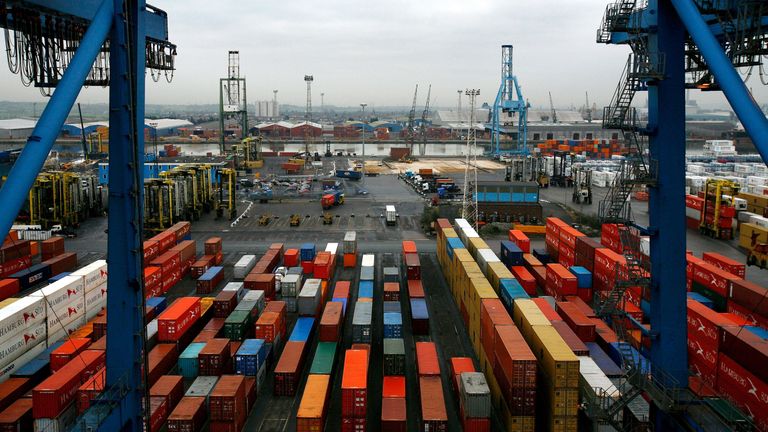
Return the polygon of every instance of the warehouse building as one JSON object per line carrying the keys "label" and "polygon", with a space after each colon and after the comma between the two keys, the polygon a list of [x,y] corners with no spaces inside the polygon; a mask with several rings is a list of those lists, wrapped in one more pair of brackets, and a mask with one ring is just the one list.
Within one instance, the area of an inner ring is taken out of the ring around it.
{"label": "warehouse building", "polygon": [[0,139],[20,139],[27,138],[32,132],[36,124],[36,120],[22,119],[14,119],[0,120]]}

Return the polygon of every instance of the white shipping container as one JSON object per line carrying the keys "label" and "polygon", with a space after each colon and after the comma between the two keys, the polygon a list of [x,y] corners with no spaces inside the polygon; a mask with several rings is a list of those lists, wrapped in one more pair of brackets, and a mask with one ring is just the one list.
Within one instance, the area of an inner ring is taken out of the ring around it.
{"label": "white shipping container", "polygon": [[375,258],[373,254],[364,254],[362,257],[361,267],[374,267],[375,259]]}
{"label": "white shipping container", "polygon": [[259,316],[265,307],[265,300],[264,291],[260,290],[248,290],[241,301],[255,301],[257,305],[258,314]]}
{"label": "white shipping container", "polygon": [[85,295],[85,307],[86,319],[89,320],[98,314],[107,304],[107,294],[106,285],[104,285],[104,289],[95,289]]}
{"label": "white shipping container", "polygon": [[34,420],[34,432],[64,432],[71,428],[76,419],[77,415],[76,403],[73,403],[67,408],[56,418],[48,419],[50,418],[39,418]]}
{"label": "white shipping container", "polygon": [[688,218],[699,220],[701,219],[701,211],[692,208],[686,207],[685,211],[687,219]]}
{"label": "white shipping container", "polygon": [[307,279],[298,297],[298,309],[299,315],[306,316],[314,316],[318,312],[321,299],[322,290],[321,289],[321,279]]}
{"label": "white shipping container", "polygon": [[495,262],[500,262],[500,260],[496,255],[491,249],[478,249],[477,260],[480,267],[484,274],[486,273],[488,268],[488,264]]}
{"label": "white shipping container", "polygon": [[283,298],[293,298],[297,297],[301,288],[302,279],[302,275],[289,274],[284,276],[281,282],[281,293]]}
{"label": "white shipping container", "polygon": [[244,287],[243,282],[228,282],[221,291],[233,291],[237,292],[237,301],[240,302],[244,296],[247,290]]}
{"label": "white shipping container", "polygon": [[751,217],[750,216],[749,223],[759,226],[763,228],[768,228],[768,218],[762,217],[764,216],[755,215]]}
{"label": "white shipping container", "polygon": [[[69,304],[60,305],[55,308],[48,307],[47,311],[47,328],[49,334],[56,332],[70,323],[79,318],[85,316],[85,297],[77,299],[73,299]],[[94,290],[90,293],[96,292],[100,292],[100,290]]]}
{"label": "white shipping container", "polygon": [[328,243],[325,249],[326,252],[329,252],[332,253],[330,254],[335,256],[337,253],[339,244],[337,243]]}
{"label": "white shipping container", "polygon": [[29,328],[45,322],[46,314],[46,307],[42,297],[34,297],[26,296],[1,309],[0,310],[0,341],[13,335]]}
{"label": "white shipping container", "polygon": [[146,332],[147,338],[148,340],[155,336],[157,334],[158,328],[158,319],[154,319],[147,324],[146,328]]}
{"label": "white shipping container", "polygon": [[351,254],[356,253],[356,231],[349,231],[345,233],[343,244],[343,253],[347,254]]}
{"label": "white shipping container", "polygon": [[48,346],[49,346],[65,337],[81,327],[86,324],[86,319],[84,315],[74,320],[68,324],[64,325],[64,327],[53,333],[48,332],[47,341]]}
{"label": "white shipping container", "polygon": [[47,305],[47,310],[54,309],[58,310],[61,306],[69,303],[77,298],[84,298],[83,281],[82,277],[69,275],[29,295],[32,297],[43,297]]}
{"label": "white shipping container", "polygon": [[578,356],[581,379],[587,383],[587,387],[593,389],[601,389],[613,399],[618,399],[621,394],[611,381],[594,361],[591,357],[585,356]]}
{"label": "white shipping container", "polygon": [[41,338],[40,340],[19,357],[0,369],[0,383],[5,381],[20,368],[39,355],[44,352],[47,347],[45,340]]}
{"label": "white shipping container", "polygon": [[83,279],[84,290],[87,292],[96,287],[106,282],[108,277],[107,260],[98,260],[74,272],[69,276],[81,276]]}
{"label": "white shipping container", "polygon": [[3,339],[0,343],[0,369],[4,369],[8,365],[36,345],[43,342],[46,336],[46,327],[45,323],[41,323],[22,332],[17,333],[9,337]]}
{"label": "white shipping container", "polygon": [[737,218],[739,222],[748,223],[750,223],[751,217],[754,216],[758,216],[757,214],[745,211],[743,211],[737,213]]}
{"label": "white shipping container", "polygon": [[256,255],[244,255],[236,262],[233,268],[234,278],[239,279],[244,279],[256,264]]}

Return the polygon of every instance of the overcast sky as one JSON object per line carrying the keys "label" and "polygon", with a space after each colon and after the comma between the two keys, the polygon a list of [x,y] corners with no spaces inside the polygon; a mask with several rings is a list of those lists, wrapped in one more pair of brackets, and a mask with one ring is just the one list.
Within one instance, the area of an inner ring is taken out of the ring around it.
{"label": "overcast sky", "polygon": [[[304,74],[314,74],[313,105],[320,106],[320,93],[324,91],[326,104],[354,106],[363,101],[373,106],[410,105],[415,84],[419,84],[419,106],[423,106],[427,85],[432,83],[432,106],[455,107],[458,89],[480,88],[480,102],[492,102],[499,87],[501,44],[514,44],[514,69],[526,96],[534,106],[549,106],[548,91],[557,107],[583,106],[586,91],[599,108],[609,102],[629,52],[627,46],[597,45],[594,37],[608,0],[541,0],[529,1],[497,0],[400,0],[380,1],[324,0],[242,1],[228,0],[156,0],[151,3],[169,12],[170,39],[178,45],[177,71],[173,83],[147,81],[147,103],[170,104],[218,103],[217,79],[226,75],[228,50],[240,50],[242,73],[247,78],[248,102],[272,98],[272,89],[278,89],[279,102],[304,106],[306,93]],[[0,67],[0,99],[20,101],[42,101],[38,90],[23,87],[2,59]],[[80,102],[107,102],[107,93],[102,88],[82,91]],[[747,85],[754,86],[758,102],[765,103],[768,92],[755,75]],[[707,105],[725,100],[719,94],[693,95]]]}

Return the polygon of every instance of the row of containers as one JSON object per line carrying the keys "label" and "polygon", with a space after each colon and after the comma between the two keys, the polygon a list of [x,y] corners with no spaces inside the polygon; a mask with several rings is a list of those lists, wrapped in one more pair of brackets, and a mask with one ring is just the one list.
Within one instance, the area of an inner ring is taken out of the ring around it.
{"label": "row of containers", "polygon": [[64,277],[77,268],[78,262],[77,253],[64,251],[64,237],[53,237],[39,242],[34,240],[20,240],[17,231],[11,231],[0,248],[0,301],[24,296],[44,285],[51,279],[55,280]]}

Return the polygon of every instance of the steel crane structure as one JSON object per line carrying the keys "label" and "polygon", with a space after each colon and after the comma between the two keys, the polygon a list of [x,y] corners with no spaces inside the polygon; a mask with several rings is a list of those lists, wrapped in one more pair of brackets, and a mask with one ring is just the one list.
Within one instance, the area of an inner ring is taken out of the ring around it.
{"label": "steel crane structure", "polygon": [[84,85],[109,85],[109,175],[108,286],[108,305],[110,318],[107,329],[106,380],[105,391],[86,413],[78,419],[77,430],[124,431],[143,431],[142,413],[146,411],[145,348],[142,229],[145,81],[145,69],[150,68],[153,79],[165,73],[170,81],[177,47],[168,41],[167,14],[139,0],[87,0],[76,2],[60,0],[3,1],[1,26],[7,29],[9,64],[13,72],[20,73],[23,81],[52,91],[51,97],[0,192],[0,233],[7,234],[81,89]]}
{"label": "steel crane structure", "polygon": [[[525,155],[529,154],[527,142],[527,113],[529,106],[528,102],[524,99],[517,77],[513,74],[513,45],[502,45],[502,56],[501,83],[492,108],[491,128],[492,142],[492,150],[495,155],[503,153]],[[500,140],[502,131],[501,118],[502,113],[508,113],[512,116],[517,115],[517,142],[515,147],[502,150]],[[469,124],[470,128],[474,125]]]}
{"label": "steel crane structure", "polygon": [[[748,0],[616,0],[607,6],[597,37],[597,43],[628,45],[632,51],[610,105],[604,109],[603,128],[619,129],[635,153],[624,166],[606,200],[601,204],[600,215],[604,221],[622,222],[627,227],[621,233],[623,249],[627,264],[625,280],[595,305],[597,313],[616,322],[627,322],[651,340],[649,369],[642,368],[632,359],[624,355],[635,390],[629,396],[645,393],[652,403],[651,415],[655,430],[682,430],[685,424],[695,423],[703,430],[738,430],[721,417],[706,413],[705,404],[692,403],[693,396],[687,389],[688,377],[686,321],[679,318],[686,310],[686,293],[678,288],[684,285],[686,278],[684,205],[685,145],[685,89],[721,89],[765,162],[768,158],[768,120],[751,96],[736,67],[763,67],[768,39],[768,10],[763,2]],[[617,306],[628,286],[640,286],[649,291],[650,303],[647,312],[650,322],[650,330],[633,319],[626,319]],[[649,187],[649,227],[642,227],[633,223],[626,199],[637,184]],[[648,123],[640,125],[631,104],[637,91],[648,91]],[[638,261],[639,233],[650,235],[650,265],[647,269]],[[616,414],[616,409],[602,409],[605,418]]]}
{"label": "steel crane structure", "polygon": [[236,121],[241,130],[239,139],[244,139],[248,133],[248,120],[246,90],[246,82],[245,77],[240,77],[240,70],[239,51],[228,51],[228,69],[226,78],[221,78],[219,84],[220,95],[219,106],[219,124],[220,146],[221,155],[225,153],[225,122],[233,118]]}
{"label": "steel crane structure", "polygon": [[471,222],[477,231],[478,228],[477,181],[478,183],[477,170],[477,149],[476,130],[473,126],[475,119],[475,105],[476,97],[480,95],[480,89],[466,89],[465,94],[469,97],[470,117],[470,125],[467,135],[465,161],[465,167],[461,217]]}
{"label": "steel crane structure", "polygon": [[421,121],[420,126],[420,134],[419,155],[423,157],[426,151],[427,139],[427,119],[429,115],[429,108],[431,92],[431,83],[428,88],[428,92],[426,100],[425,107],[422,113]]}
{"label": "steel crane structure", "polygon": [[413,101],[409,112],[408,121],[406,128],[406,141],[408,142],[409,150],[409,155],[413,155],[414,148],[415,142],[415,118],[418,89],[418,85],[417,83],[414,92]]}

